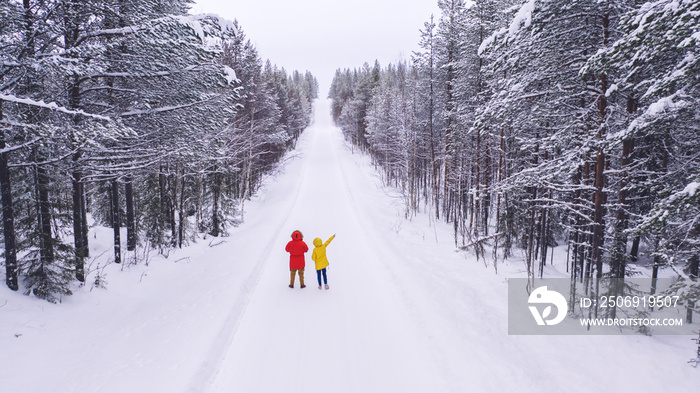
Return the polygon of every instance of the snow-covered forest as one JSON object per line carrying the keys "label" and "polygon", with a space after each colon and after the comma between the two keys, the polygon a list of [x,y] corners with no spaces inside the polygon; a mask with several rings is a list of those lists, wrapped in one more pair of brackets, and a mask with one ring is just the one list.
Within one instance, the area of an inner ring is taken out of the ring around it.
{"label": "snow-covered forest", "polygon": [[639,263],[650,267],[655,278],[661,268],[671,270],[683,279],[676,289],[687,308],[687,321],[700,303],[700,287],[697,282],[700,253],[700,2],[693,0],[625,1],[439,0],[441,14],[430,18],[421,30],[420,49],[409,60],[383,66],[376,62],[357,69],[337,70],[330,92],[333,118],[353,145],[370,153],[385,182],[403,190],[406,217],[424,211],[453,225],[455,246],[469,248],[498,271],[499,263],[518,249],[524,252],[528,277],[540,277],[553,256],[555,246],[567,244],[566,267],[573,283],[593,292],[601,278],[635,276]]}
{"label": "snow-covered forest", "polygon": [[[136,262],[137,254],[123,252],[120,228],[126,228],[127,251],[141,247],[167,253],[170,248],[181,247],[200,234],[220,237],[240,216],[241,201],[250,196],[311,121],[311,101],[318,96],[318,83],[311,73],[288,72],[262,60],[238,24],[213,15],[188,15],[192,1],[135,0],[54,0],[50,1],[4,0],[0,2],[0,183],[2,187],[4,266],[7,287],[54,302],[71,292],[72,283],[86,280],[89,256],[89,222],[114,228],[114,262]],[[93,274],[95,282],[99,286],[100,274]]]}

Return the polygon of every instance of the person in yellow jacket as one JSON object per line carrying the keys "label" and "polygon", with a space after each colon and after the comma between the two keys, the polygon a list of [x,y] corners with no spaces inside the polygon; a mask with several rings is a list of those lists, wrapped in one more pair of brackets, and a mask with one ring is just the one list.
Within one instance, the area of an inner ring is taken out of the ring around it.
{"label": "person in yellow jacket", "polygon": [[329,289],[327,281],[327,268],[329,264],[326,254],[326,248],[331,242],[334,239],[335,235],[334,233],[324,244],[320,238],[316,238],[313,240],[313,244],[315,247],[312,253],[312,259],[315,263],[317,273],[318,285],[319,283],[318,290],[322,289],[322,276],[325,285],[325,289]]}

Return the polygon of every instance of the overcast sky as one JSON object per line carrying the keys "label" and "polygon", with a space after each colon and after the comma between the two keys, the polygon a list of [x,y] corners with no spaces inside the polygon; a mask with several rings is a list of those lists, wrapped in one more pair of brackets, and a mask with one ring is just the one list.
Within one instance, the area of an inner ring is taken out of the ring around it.
{"label": "overcast sky", "polygon": [[255,45],[263,59],[268,59],[287,70],[311,71],[317,78],[321,86],[320,97],[325,97],[336,69],[360,67],[364,62],[373,63],[377,58],[382,66],[400,59],[410,59],[412,51],[416,50],[423,24],[435,13],[436,21],[440,13],[435,0],[208,0],[196,0],[192,13],[215,13],[232,20],[236,18],[246,35]]}

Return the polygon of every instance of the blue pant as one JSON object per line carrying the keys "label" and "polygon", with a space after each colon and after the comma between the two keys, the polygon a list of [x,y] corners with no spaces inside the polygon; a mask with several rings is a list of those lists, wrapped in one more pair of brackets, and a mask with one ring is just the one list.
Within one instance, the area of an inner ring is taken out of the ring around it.
{"label": "blue pant", "polygon": [[327,279],[326,268],[324,268],[320,270],[317,270],[317,274],[318,284],[320,286],[322,285],[321,278],[323,275],[323,280],[326,285],[327,283]]}

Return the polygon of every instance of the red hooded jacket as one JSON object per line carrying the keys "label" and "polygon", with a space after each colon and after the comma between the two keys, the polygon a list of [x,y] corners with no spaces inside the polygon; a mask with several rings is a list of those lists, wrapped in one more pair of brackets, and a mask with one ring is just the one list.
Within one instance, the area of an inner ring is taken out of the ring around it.
{"label": "red hooded jacket", "polygon": [[303,236],[301,232],[297,230],[292,233],[292,239],[286,246],[285,250],[290,253],[290,269],[301,269],[305,268],[305,260],[304,253],[308,252],[308,247],[306,243],[302,240]]}

